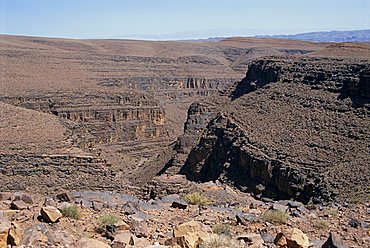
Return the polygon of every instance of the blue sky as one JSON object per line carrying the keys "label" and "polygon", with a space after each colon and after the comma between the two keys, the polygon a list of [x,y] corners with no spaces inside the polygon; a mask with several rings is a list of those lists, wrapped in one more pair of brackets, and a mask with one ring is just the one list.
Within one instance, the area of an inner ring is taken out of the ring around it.
{"label": "blue sky", "polygon": [[9,34],[75,38],[126,38],[149,39],[180,39],[203,38],[219,36],[246,36],[264,34],[287,34],[314,31],[346,30],[365,29],[370,28],[370,0],[244,0],[105,0],[0,0],[0,33]]}

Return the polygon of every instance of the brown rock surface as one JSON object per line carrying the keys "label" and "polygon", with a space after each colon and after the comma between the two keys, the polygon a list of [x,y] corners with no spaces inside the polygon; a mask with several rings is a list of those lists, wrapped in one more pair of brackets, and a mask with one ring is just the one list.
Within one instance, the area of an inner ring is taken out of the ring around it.
{"label": "brown rock surface", "polygon": [[42,207],[40,213],[42,216],[46,221],[46,222],[53,223],[59,220],[62,216],[61,212],[56,208],[52,206],[44,206],[46,207]]}

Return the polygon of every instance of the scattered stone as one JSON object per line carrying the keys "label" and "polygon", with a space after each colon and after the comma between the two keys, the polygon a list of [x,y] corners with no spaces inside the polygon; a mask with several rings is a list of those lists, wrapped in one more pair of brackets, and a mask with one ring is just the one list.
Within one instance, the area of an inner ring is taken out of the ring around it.
{"label": "scattered stone", "polygon": [[132,215],[140,211],[138,204],[139,203],[128,201],[130,202],[128,202],[124,205],[122,206],[122,210],[121,210],[124,214],[128,215]]}
{"label": "scattered stone", "polygon": [[248,225],[248,223],[253,222],[255,222],[258,218],[255,214],[247,213],[240,213],[242,214],[237,214],[236,217],[237,224]]}
{"label": "scattered stone", "polygon": [[172,202],[171,207],[181,209],[186,209],[188,206],[187,202],[183,200],[176,200]]}
{"label": "scattered stone", "polygon": [[107,225],[105,226],[105,230],[103,234],[103,236],[107,238],[107,239],[114,240],[114,233],[116,232],[116,228],[115,225],[111,224],[112,225]]}
{"label": "scattered stone", "polygon": [[34,225],[24,230],[23,234],[22,245],[26,247],[46,247],[46,242],[47,244],[49,240],[46,234],[50,232],[49,231],[46,224],[41,224],[37,225]]}
{"label": "scattered stone", "polygon": [[310,247],[315,248],[321,248],[324,243],[322,240],[312,240],[310,243]]}
{"label": "scattered stone", "polygon": [[262,232],[261,235],[261,237],[265,243],[274,243],[274,238],[270,233],[266,232]]}
{"label": "scattered stone", "polygon": [[172,194],[170,195],[165,196],[160,200],[164,203],[171,203],[175,201],[180,200],[180,195],[176,194]]}
{"label": "scattered stone", "polygon": [[130,225],[129,225],[125,222],[121,220],[120,220],[115,224],[116,230],[117,232],[130,230]]}
{"label": "scattered stone", "polygon": [[349,225],[352,227],[357,228],[368,228],[369,226],[369,224],[363,222],[363,221],[357,219],[353,219],[353,218],[349,221]]}
{"label": "scattered stone", "polygon": [[57,205],[55,201],[52,197],[46,197],[44,203],[45,206],[53,206],[55,207]]}
{"label": "scattered stone", "polygon": [[[180,247],[184,247],[195,248],[205,239],[209,236],[211,232],[206,226],[201,223],[200,223],[193,220],[192,221],[184,223],[174,228],[174,243],[180,245]],[[173,241],[172,244],[170,245],[173,245]],[[167,242],[166,245],[168,245]]]}
{"label": "scattered stone", "polygon": [[271,209],[276,210],[283,212],[287,212],[288,210],[288,206],[276,203],[274,203],[271,208]]}
{"label": "scattered stone", "polygon": [[72,203],[73,201],[72,195],[68,192],[64,192],[56,195],[56,199],[61,202],[67,202]]}
{"label": "scattered stone", "polygon": [[342,239],[338,234],[334,233],[330,233],[330,234],[327,240],[322,246],[322,248],[348,248],[344,243]]}
{"label": "scattered stone", "polygon": [[10,201],[14,200],[14,194],[13,194],[9,192],[1,192],[0,195],[0,201],[3,201],[12,200]]}
{"label": "scattered stone", "polygon": [[46,222],[53,223],[54,223],[59,220],[62,216],[61,212],[56,208],[52,206],[44,206],[46,207],[42,207],[40,213],[43,218]]}
{"label": "scattered stone", "polygon": [[93,210],[98,211],[100,212],[103,208],[103,203],[95,201],[94,202],[93,200],[92,205]]}
{"label": "scattered stone", "polygon": [[5,223],[7,222],[3,223],[0,223],[0,247],[5,247],[3,248],[7,247],[7,243],[9,232],[10,227],[9,223]]}
{"label": "scattered stone", "polygon": [[303,204],[301,202],[293,201],[288,201],[287,206],[288,204],[288,207],[292,208],[296,208],[294,209],[301,207],[303,207]]}
{"label": "scattered stone", "polygon": [[240,235],[236,238],[239,240],[243,240],[248,247],[255,248],[263,247],[264,241],[261,236],[260,234],[256,234],[253,233],[249,234]]}
{"label": "scattered stone", "polygon": [[132,233],[138,237],[148,237],[149,235],[149,230],[147,225],[145,221],[143,220],[141,221],[133,221],[131,227],[131,229]]}
{"label": "scattered stone", "polygon": [[16,210],[23,210],[28,208],[28,205],[22,200],[15,200],[17,201],[13,201],[11,204],[11,209]]}
{"label": "scattered stone", "polygon": [[111,246],[103,242],[96,239],[88,238],[82,238],[77,242],[76,247],[83,248],[111,248]]}
{"label": "scattered stone", "polygon": [[89,209],[87,208],[92,208],[93,206],[92,201],[85,199],[81,199],[80,204],[81,207],[84,208]]}
{"label": "scattered stone", "polygon": [[21,200],[28,204],[33,204],[37,201],[34,199],[34,195],[28,194],[22,194],[21,196]]}
{"label": "scattered stone", "polygon": [[286,230],[276,235],[274,242],[278,248],[284,248],[282,247],[293,248],[308,248],[309,246],[309,240],[307,236],[299,229],[295,228],[291,228]]}
{"label": "scattered stone", "polygon": [[21,243],[22,231],[18,224],[14,222],[10,224],[12,225],[11,226],[9,230],[8,241],[9,244],[13,246],[20,246]]}

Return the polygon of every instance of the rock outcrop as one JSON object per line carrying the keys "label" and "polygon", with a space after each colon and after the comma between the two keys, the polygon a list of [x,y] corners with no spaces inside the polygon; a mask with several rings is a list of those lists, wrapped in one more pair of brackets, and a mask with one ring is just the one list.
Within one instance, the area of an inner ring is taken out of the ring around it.
{"label": "rock outcrop", "polygon": [[[217,104],[205,105],[204,115],[200,114],[193,116],[194,108],[202,104],[194,105],[190,108],[184,134],[179,140],[189,140],[186,152],[180,148],[178,154],[185,154],[185,162],[181,170],[190,180],[201,181],[221,180],[247,191],[253,191],[257,196],[281,199],[293,198],[304,202],[315,201],[327,201],[333,199],[369,199],[365,183],[369,182],[367,160],[369,135],[366,130],[369,113],[368,77],[369,65],[365,60],[353,60],[303,57],[304,58],[291,57],[289,58],[269,58],[257,61],[250,65],[246,78],[237,84],[231,95],[232,101]],[[351,193],[356,187],[356,194]]]}

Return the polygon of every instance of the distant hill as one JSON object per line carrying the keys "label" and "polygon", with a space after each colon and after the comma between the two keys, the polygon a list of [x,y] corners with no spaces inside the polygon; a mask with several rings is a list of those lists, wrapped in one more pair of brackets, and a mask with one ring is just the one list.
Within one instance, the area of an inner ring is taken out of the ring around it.
{"label": "distant hill", "polygon": [[266,36],[268,35],[260,36],[255,36],[258,38],[279,38],[295,40],[299,40],[315,42],[370,42],[370,29],[366,29],[364,30],[342,31],[319,32],[315,32],[303,33],[291,35],[278,35]]}

